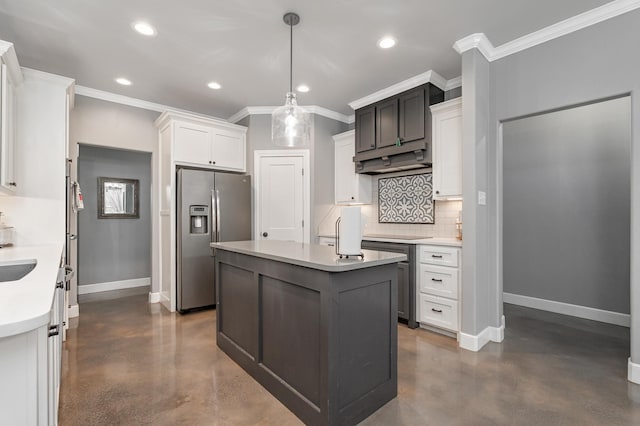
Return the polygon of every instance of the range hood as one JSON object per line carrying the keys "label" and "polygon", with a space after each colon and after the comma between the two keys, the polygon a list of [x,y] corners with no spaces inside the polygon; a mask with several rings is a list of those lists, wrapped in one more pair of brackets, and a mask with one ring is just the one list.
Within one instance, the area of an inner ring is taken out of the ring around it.
{"label": "range hood", "polygon": [[432,120],[430,106],[444,101],[444,91],[429,82],[356,110],[355,119],[356,149],[354,160],[356,173],[365,174],[377,174],[431,167],[432,159]]}
{"label": "range hood", "polygon": [[431,152],[429,152],[432,144],[428,144],[425,149],[424,145],[419,149],[412,150],[410,146],[406,152],[398,152],[397,147],[395,152],[384,153],[383,150],[378,150],[372,158],[365,158],[361,155],[354,156],[355,169],[356,173],[373,175],[387,173],[423,168],[430,168],[432,164],[431,161]]}

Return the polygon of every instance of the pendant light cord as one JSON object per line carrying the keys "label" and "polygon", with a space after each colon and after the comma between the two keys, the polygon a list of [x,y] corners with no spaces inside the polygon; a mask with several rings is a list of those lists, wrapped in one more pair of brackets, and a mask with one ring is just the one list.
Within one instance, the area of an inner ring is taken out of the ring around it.
{"label": "pendant light cord", "polygon": [[293,24],[290,20],[289,27],[290,25],[290,92],[293,92],[292,87],[292,73],[293,65],[292,67],[293,57],[293,37],[292,33],[293,29]]}

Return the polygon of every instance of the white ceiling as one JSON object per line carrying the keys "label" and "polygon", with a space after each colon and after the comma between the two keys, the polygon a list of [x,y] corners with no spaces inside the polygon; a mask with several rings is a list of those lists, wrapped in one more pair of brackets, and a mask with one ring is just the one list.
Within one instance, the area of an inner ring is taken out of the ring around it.
{"label": "white ceiling", "polygon": [[[284,12],[293,11],[301,15],[301,23],[294,28],[294,86],[304,82],[311,87],[311,92],[298,95],[299,104],[320,106],[345,114],[354,113],[346,103],[431,69],[447,79],[460,76],[460,57],[452,48],[454,41],[480,31],[496,46],[609,2],[605,0],[338,0],[106,0],[0,0],[0,38],[14,43],[20,65],[73,78],[80,85],[219,117],[227,118],[244,107],[282,104],[288,87],[289,27],[281,21]],[[140,18],[151,23],[159,30],[157,37],[147,38],[134,32],[129,25]],[[399,41],[393,49],[381,50],[376,45],[378,38],[390,34]],[[122,75],[133,81],[133,86],[123,87],[113,81]],[[214,91],[205,86],[212,79],[222,84],[222,90]]]}

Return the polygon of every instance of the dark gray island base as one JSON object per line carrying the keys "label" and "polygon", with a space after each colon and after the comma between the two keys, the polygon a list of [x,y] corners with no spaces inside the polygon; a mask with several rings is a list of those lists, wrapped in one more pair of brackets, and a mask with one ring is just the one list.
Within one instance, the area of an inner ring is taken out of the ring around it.
{"label": "dark gray island base", "polygon": [[226,243],[214,243],[218,300],[217,315],[217,345],[304,422],[315,425],[354,424],[364,419],[397,395],[397,262],[407,258],[403,255],[365,250],[365,260],[337,260],[331,247],[272,241],[249,241]]}

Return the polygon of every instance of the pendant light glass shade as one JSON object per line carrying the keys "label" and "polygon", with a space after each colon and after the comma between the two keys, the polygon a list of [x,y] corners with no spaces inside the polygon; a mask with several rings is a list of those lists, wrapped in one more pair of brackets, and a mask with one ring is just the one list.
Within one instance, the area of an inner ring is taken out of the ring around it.
{"label": "pendant light glass shade", "polygon": [[286,100],[284,106],[278,107],[272,114],[272,140],[276,145],[284,147],[293,147],[306,145],[310,139],[311,117],[308,112],[297,104],[296,95],[293,91],[292,77],[293,67],[293,27],[299,23],[300,19],[297,14],[290,12],[283,15],[283,21],[290,27],[290,68],[289,91],[286,95]]}
{"label": "pendant light glass shade", "polygon": [[297,105],[296,94],[289,91],[286,95],[286,100],[285,105],[277,108],[272,114],[272,140],[277,146],[290,147],[301,146],[306,145],[310,138],[311,122],[311,116],[305,109]]}

